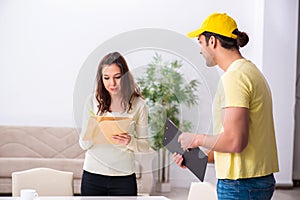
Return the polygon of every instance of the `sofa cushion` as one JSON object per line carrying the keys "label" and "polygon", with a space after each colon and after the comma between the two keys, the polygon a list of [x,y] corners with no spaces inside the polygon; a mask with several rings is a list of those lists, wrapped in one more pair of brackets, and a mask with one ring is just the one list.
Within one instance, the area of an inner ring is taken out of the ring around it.
{"label": "sofa cushion", "polygon": [[[83,160],[84,159],[58,159],[36,158],[6,158],[0,157],[0,166],[5,166],[0,171],[0,177],[9,178],[11,177],[11,172],[21,171],[33,168],[41,167],[45,167],[59,170],[64,171],[68,171],[73,172],[74,179],[75,178],[81,179],[82,174]],[[136,179],[140,179],[142,175],[140,174],[142,173],[141,164],[137,161],[135,161],[135,167]]]}
{"label": "sofa cushion", "polygon": [[73,159],[59,158],[55,159],[43,158],[10,158],[0,157],[0,166],[4,166],[6,167],[1,167],[0,173],[0,177],[11,177],[11,172],[21,171],[33,168],[41,167],[45,167],[63,171],[68,171],[73,172],[74,179],[75,178],[81,178],[82,173],[83,159]]}
{"label": "sofa cushion", "polygon": [[[37,127],[15,126],[0,126],[0,193],[11,193],[11,176],[12,172],[21,171],[41,167],[45,167],[65,171],[73,172],[74,176],[74,190],[75,194],[80,194],[80,188],[83,164],[84,160],[84,151],[80,148],[78,140],[78,132],[76,128],[54,127]],[[145,158],[138,153],[135,161],[136,175],[139,193],[150,193],[152,186],[152,170],[147,169],[152,167],[152,158]],[[145,188],[146,184],[150,188]]]}
{"label": "sofa cushion", "polygon": [[24,157],[47,158],[84,158],[84,151],[80,147],[78,141],[78,134],[77,129],[73,128],[55,127],[24,127],[4,126],[0,126],[0,157]]}

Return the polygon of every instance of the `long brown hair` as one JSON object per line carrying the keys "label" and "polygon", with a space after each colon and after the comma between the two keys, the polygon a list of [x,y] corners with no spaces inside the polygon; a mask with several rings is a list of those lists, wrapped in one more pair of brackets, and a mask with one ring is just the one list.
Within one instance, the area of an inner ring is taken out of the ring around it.
{"label": "long brown hair", "polygon": [[96,79],[97,86],[95,96],[98,102],[98,109],[97,114],[103,114],[108,111],[111,103],[111,97],[108,91],[105,89],[102,77],[103,75],[103,68],[112,64],[116,64],[121,70],[121,79],[120,83],[122,87],[121,88],[121,93],[122,99],[121,103],[123,108],[128,112],[132,107],[133,100],[137,97],[142,97],[141,93],[139,88],[135,82],[133,77],[129,70],[127,63],[123,56],[118,52],[110,53],[103,57],[99,64]]}

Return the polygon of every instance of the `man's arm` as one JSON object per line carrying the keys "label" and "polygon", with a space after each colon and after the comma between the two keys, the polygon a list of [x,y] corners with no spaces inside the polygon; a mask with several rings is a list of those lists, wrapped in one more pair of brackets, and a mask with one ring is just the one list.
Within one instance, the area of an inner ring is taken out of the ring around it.
{"label": "man's arm", "polygon": [[208,157],[208,163],[214,163],[214,151],[208,150],[210,151],[206,151],[206,153]]}
{"label": "man's arm", "polygon": [[249,111],[247,108],[239,107],[229,107],[224,109],[224,118],[223,122],[224,132],[218,135],[209,135],[201,134],[183,133],[179,138],[180,143],[181,141],[181,146],[185,149],[201,146],[214,151],[228,153],[238,153],[242,152],[245,147],[246,147],[248,143],[249,127]]}

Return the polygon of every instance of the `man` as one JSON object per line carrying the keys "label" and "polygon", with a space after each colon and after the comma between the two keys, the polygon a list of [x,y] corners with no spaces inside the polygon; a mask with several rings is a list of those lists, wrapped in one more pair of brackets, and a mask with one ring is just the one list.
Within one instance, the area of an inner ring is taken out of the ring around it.
{"label": "man", "polygon": [[[272,99],[270,90],[268,84],[260,70],[252,63],[241,55],[239,48],[244,46],[249,42],[249,38],[247,34],[238,30],[235,20],[226,14],[214,13],[205,20],[199,29],[188,34],[189,38],[197,37],[201,47],[201,53],[204,57],[208,67],[218,65],[224,72],[220,80],[213,104],[213,115],[214,135],[200,134],[184,133],[179,137],[179,141],[183,149],[193,148],[201,146],[214,151],[215,166],[217,180],[218,178],[217,189],[218,199],[271,199],[275,188],[275,181],[273,173],[278,172],[278,162],[272,110]],[[180,154],[173,154],[174,161],[181,167],[186,168],[182,164],[183,158]]]}

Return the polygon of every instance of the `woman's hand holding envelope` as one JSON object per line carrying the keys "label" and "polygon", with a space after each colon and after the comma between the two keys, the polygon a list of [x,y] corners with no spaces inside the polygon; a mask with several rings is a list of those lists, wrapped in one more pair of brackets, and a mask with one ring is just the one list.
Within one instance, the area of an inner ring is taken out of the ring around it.
{"label": "woman's hand holding envelope", "polygon": [[91,116],[89,119],[87,129],[85,134],[83,138],[83,140],[92,140],[94,144],[121,144],[128,145],[131,140],[131,136],[127,133],[131,127],[132,126],[134,126],[134,122],[131,118],[119,117],[107,117],[95,116]]}
{"label": "woman's hand holding envelope", "polygon": [[131,140],[131,136],[127,133],[121,133],[123,134],[113,135],[112,138],[113,139],[116,141],[120,144],[127,145],[129,144]]}

